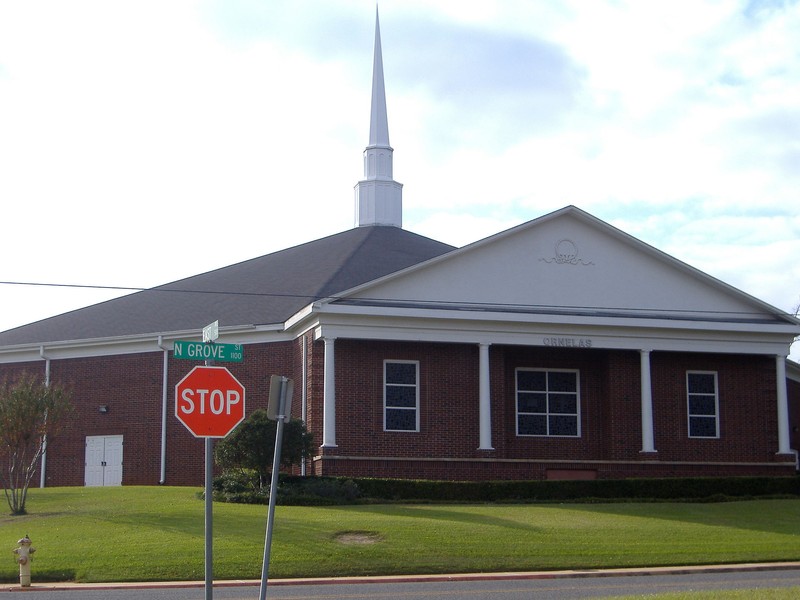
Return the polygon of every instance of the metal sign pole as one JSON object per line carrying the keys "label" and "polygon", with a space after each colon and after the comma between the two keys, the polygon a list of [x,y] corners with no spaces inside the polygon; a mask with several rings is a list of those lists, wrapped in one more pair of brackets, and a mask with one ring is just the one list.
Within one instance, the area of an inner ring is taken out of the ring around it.
{"label": "metal sign pole", "polygon": [[205,600],[213,600],[213,521],[212,501],[213,457],[213,438],[205,437]]}
{"label": "metal sign pole", "polygon": [[[245,417],[245,389],[226,368],[213,368],[214,358],[239,362],[243,359],[241,345],[224,344],[231,350],[226,354],[220,352],[215,342],[219,336],[218,321],[203,328],[202,334],[203,344],[175,340],[174,358],[198,359],[205,357],[205,367],[195,367],[175,385],[175,415],[196,438],[205,437],[205,500],[204,504],[205,528],[204,551],[205,600],[213,600],[213,442],[214,438],[225,438]],[[224,415],[222,407],[218,413],[213,407],[215,394],[220,405],[225,404],[227,408]],[[211,412],[205,413],[206,396],[210,393]],[[195,403],[196,394],[200,399]],[[197,405],[200,411],[194,411]]]}
{"label": "metal sign pole", "polygon": [[[206,436],[205,441],[205,549],[204,564],[205,578],[205,600],[213,600],[213,492],[212,488],[213,476],[213,438]],[[218,322],[215,322],[203,329],[203,338],[205,343],[213,344],[218,335]],[[214,365],[214,360],[206,360],[204,364],[208,367]]]}
{"label": "metal sign pole", "polygon": [[270,487],[268,514],[262,569],[261,583],[259,593],[259,600],[265,600],[268,581],[268,575],[275,507],[277,492],[284,421],[286,417],[287,377],[280,377],[280,399],[277,419],[276,436]]}

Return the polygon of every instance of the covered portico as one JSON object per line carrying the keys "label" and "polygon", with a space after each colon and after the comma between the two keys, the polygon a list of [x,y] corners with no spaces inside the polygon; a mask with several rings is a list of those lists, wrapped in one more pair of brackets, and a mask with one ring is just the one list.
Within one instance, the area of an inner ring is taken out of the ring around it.
{"label": "covered portico", "polygon": [[317,303],[291,326],[313,325],[314,338],[324,347],[323,431],[320,456],[334,456],[343,459],[337,440],[337,341],[350,340],[470,345],[475,348],[474,370],[478,381],[477,392],[474,398],[478,423],[472,460],[498,461],[494,438],[504,425],[495,422],[499,413],[496,404],[508,399],[494,397],[495,378],[502,377],[492,366],[492,353],[511,347],[536,349],[541,355],[570,352],[574,357],[584,353],[621,352],[634,353],[638,358],[638,396],[636,400],[640,460],[651,462],[660,460],[654,416],[652,357],[678,353],[702,356],[741,355],[767,357],[773,365],[774,396],[772,405],[777,425],[777,447],[773,448],[777,465],[795,461],[790,449],[784,351],[788,353],[787,332],[792,326],[763,322],[727,322],[719,320],[675,319],[637,316],[524,313],[519,310],[491,310],[466,306],[443,308],[377,305],[373,302],[339,301]]}

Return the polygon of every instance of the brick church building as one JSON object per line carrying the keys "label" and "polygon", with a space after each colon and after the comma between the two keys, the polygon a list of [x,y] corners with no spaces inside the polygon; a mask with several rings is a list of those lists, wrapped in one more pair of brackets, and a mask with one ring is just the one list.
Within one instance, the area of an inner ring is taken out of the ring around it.
{"label": "brick church building", "polygon": [[306,474],[467,480],[492,479],[597,478],[795,474],[800,437],[800,365],[785,359],[800,326],[796,318],[707,275],[571,205],[459,249],[402,229],[402,186],[393,178],[379,31],[376,27],[370,136],[364,155],[364,179],[355,185],[356,227],[335,235],[0,333],[0,379],[28,372],[71,387],[77,410],[73,423],[50,441],[40,468],[40,485],[200,485],[203,481],[203,440],[194,437],[175,417],[175,384],[194,366],[173,356],[175,340],[198,340],[203,326],[219,320],[220,342],[242,344],[244,359],[227,367],[246,388],[247,412],[267,406],[270,375],[281,374],[294,379],[293,416],[305,420],[317,447],[304,466]]}

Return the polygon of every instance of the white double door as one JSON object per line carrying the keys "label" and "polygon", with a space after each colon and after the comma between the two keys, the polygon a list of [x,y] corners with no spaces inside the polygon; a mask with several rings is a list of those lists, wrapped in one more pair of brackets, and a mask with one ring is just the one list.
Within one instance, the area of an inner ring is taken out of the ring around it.
{"label": "white double door", "polygon": [[86,436],[85,486],[118,486],[122,484],[123,435],[112,435],[110,436]]}

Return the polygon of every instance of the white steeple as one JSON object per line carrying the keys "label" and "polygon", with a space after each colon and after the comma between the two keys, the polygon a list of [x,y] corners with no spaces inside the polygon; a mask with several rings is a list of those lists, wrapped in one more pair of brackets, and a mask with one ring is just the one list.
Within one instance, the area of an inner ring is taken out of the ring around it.
{"label": "white steeple", "polygon": [[393,180],[393,150],[389,144],[388,125],[378,13],[376,7],[376,22],[369,143],[364,152],[364,179],[355,186],[355,214],[356,226],[385,225],[402,227],[402,184]]}

